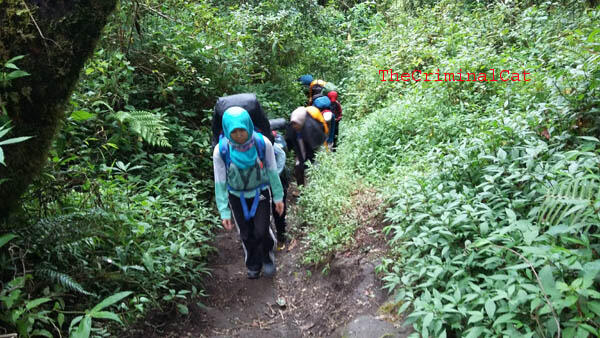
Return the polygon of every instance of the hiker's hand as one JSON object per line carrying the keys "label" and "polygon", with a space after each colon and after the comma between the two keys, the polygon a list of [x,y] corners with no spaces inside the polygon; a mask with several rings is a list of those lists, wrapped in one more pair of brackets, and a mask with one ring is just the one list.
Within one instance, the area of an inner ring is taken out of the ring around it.
{"label": "hiker's hand", "polygon": [[284,211],[284,204],[282,200],[281,202],[279,202],[275,203],[275,207],[276,211],[279,215],[282,215]]}
{"label": "hiker's hand", "polygon": [[233,228],[233,223],[231,219],[223,219],[222,222],[223,227],[228,231],[232,230]]}

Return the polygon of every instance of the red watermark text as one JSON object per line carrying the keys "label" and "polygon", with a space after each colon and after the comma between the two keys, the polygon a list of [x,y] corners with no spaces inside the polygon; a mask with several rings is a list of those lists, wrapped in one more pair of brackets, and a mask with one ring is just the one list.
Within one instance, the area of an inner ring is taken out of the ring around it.
{"label": "red watermark text", "polygon": [[409,73],[396,73],[391,69],[380,69],[379,74],[381,77],[381,81],[389,81],[393,82],[400,81],[409,82],[411,81],[418,82],[422,81],[427,82],[495,82],[499,81],[504,82],[510,81],[515,82],[521,81],[528,82],[532,80],[526,76],[532,74],[526,71],[514,72],[510,70],[499,70],[491,68],[488,72],[464,72],[459,68],[459,72],[445,73],[438,71],[429,73],[416,69]]}

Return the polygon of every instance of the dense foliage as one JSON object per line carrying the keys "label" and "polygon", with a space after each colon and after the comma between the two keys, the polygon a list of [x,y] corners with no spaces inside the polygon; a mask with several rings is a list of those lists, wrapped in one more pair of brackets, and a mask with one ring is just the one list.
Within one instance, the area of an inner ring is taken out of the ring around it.
{"label": "dense foliage", "polygon": [[[352,208],[348,195],[339,194],[339,189],[351,190],[352,183],[332,189],[334,182],[372,182],[391,205],[385,216],[391,224],[385,228],[393,251],[380,267],[387,289],[394,291],[399,310],[422,336],[514,336],[541,337],[561,334],[566,337],[597,336],[600,329],[600,296],[597,278],[600,267],[598,254],[599,162],[598,118],[600,71],[598,62],[600,11],[581,4],[548,2],[537,4],[495,3],[487,5],[464,2],[441,1],[422,8],[395,7],[385,29],[375,25],[365,50],[378,52],[360,53],[352,67],[355,72],[346,80],[346,92],[357,93],[344,111],[353,121],[344,120],[341,148],[335,157],[323,155],[301,202],[310,213],[320,209],[321,200],[337,200],[333,208],[341,212]],[[531,82],[382,82],[377,70],[391,68],[400,73],[418,69],[429,72],[488,71],[492,68],[531,72]],[[339,228],[338,219],[324,218],[316,219],[313,237],[343,244],[343,240],[334,235],[348,227]],[[320,174],[341,167],[345,168],[327,177]],[[314,253],[323,260],[328,252],[324,250]],[[316,201],[309,196],[316,193],[321,197]]]}
{"label": "dense foliage", "polygon": [[[214,234],[219,224],[213,204],[210,129],[211,108],[219,95],[255,91],[269,116],[286,116],[306,99],[295,79],[305,72],[335,83],[340,89],[344,115],[341,126],[341,144],[336,153],[319,153],[299,200],[301,220],[307,225],[305,263],[326,265],[329,259],[353,240],[354,230],[362,225],[357,205],[375,189],[383,200],[390,251],[378,269],[398,308],[419,336],[551,336],[580,337],[600,335],[600,311],[598,239],[600,121],[598,117],[600,30],[598,9],[582,2],[400,1],[194,1],[123,1],[109,22],[94,56],[86,63],[43,171],[21,200],[21,210],[0,227],[0,320],[7,333],[16,332],[23,336],[68,334],[78,337],[115,335],[114,322],[130,325],[153,308],[187,314],[189,301],[198,301]],[[489,72],[489,68],[530,72],[531,82],[382,82],[379,70],[438,72]],[[0,113],[12,80],[31,75],[19,63],[28,56],[13,55],[0,62]],[[5,112],[0,114],[0,165],[4,165],[2,148],[28,139],[12,136]]]}
{"label": "dense foliage", "polygon": [[[47,165],[21,201],[21,210],[2,226],[0,236],[0,254],[2,274],[0,297],[0,320],[7,331],[1,333],[18,332],[21,336],[70,334],[78,337],[109,335],[114,329],[105,321],[131,323],[151,309],[188,313],[187,303],[203,294],[202,281],[208,272],[205,261],[213,249],[210,244],[218,223],[212,200],[212,151],[209,139],[211,109],[218,96],[247,91],[256,92],[270,117],[283,116],[305,100],[295,79],[304,72],[335,79],[341,76],[350,50],[339,36],[345,36],[352,30],[339,10],[304,1],[223,2],[215,1],[186,2],[175,1],[124,1],[111,19],[93,56],[86,64],[68,106],[65,119],[51,149]],[[13,79],[28,75],[27,69],[19,69],[20,56],[3,61],[0,77],[4,89]],[[5,146],[24,139],[10,137],[9,128],[2,119],[0,145]]]}

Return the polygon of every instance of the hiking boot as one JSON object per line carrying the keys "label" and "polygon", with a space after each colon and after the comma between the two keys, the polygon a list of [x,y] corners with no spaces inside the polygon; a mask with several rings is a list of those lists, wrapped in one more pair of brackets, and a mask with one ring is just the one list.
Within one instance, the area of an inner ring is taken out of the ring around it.
{"label": "hiking boot", "polygon": [[285,234],[281,233],[277,233],[276,237],[277,239],[277,250],[280,251],[284,249],[286,245],[287,240]]}
{"label": "hiking boot", "polygon": [[248,270],[247,273],[247,278],[250,279],[258,279],[260,276],[260,271]]}
{"label": "hiking boot", "polygon": [[273,262],[269,262],[267,263],[263,263],[263,273],[265,277],[270,277],[274,275],[276,271],[276,267],[274,263]]}

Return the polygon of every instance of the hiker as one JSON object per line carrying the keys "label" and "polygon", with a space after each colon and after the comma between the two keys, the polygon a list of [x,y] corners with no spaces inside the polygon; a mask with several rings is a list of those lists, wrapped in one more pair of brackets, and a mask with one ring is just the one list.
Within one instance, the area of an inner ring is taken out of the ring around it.
{"label": "hiker", "polygon": [[337,147],[338,141],[339,123],[342,118],[342,107],[338,100],[338,95],[337,91],[330,91],[326,94],[330,100],[330,109],[334,115],[334,119],[332,123],[332,131],[329,133],[332,134],[332,140],[333,146],[331,150],[335,152]]}
{"label": "hiker", "polygon": [[271,200],[275,201],[275,211],[281,215],[284,209],[283,198],[283,192],[277,169],[273,146],[269,139],[256,131],[249,114],[245,109],[237,106],[226,108],[222,117],[222,127],[223,133],[214,149],[213,158],[216,202],[222,221],[223,227],[229,231],[236,225],[243,245],[248,278],[253,279],[259,278],[261,270],[264,276],[273,276],[276,271],[274,255],[275,239],[270,228]]}
{"label": "hiker", "polygon": [[327,136],[326,144],[328,148],[328,152],[332,148],[333,144],[332,123],[334,123],[332,116],[333,116],[332,112],[329,110],[331,103],[329,97],[324,95],[320,94],[321,96],[313,100],[313,105],[319,109],[329,129],[329,133]]}
{"label": "hiker", "polygon": [[324,96],[322,92],[324,87],[326,86],[326,82],[323,80],[314,80],[310,83],[309,90],[309,98],[308,105],[312,105],[313,104],[315,99],[319,97]]}
{"label": "hiker", "polygon": [[[287,146],[283,137],[274,130],[273,133],[275,141],[273,144],[279,177],[283,188],[283,200],[284,206],[282,215],[276,212],[276,205],[272,203],[272,209],[276,231],[277,246],[277,250],[283,250],[287,241],[286,230],[287,192],[289,185],[289,175],[286,165],[285,167]],[[272,128],[275,129],[275,128],[272,124]]]}
{"label": "hiker", "polygon": [[306,74],[301,76],[296,80],[303,86],[303,91],[304,93],[307,97],[307,99],[310,99],[309,92],[310,94],[310,85],[313,80],[313,76],[310,74]]}
{"label": "hiker", "polygon": [[295,155],[295,165],[294,172],[298,186],[304,185],[304,170],[306,161],[314,161],[314,152],[305,145],[301,132],[305,122],[307,114],[305,107],[299,107],[293,111],[290,118],[290,123],[286,130],[286,142],[294,149]]}
{"label": "hiker", "polygon": [[298,186],[304,185],[304,174],[306,167],[307,161],[314,162],[315,152],[319,146],[325,143],[326,137],[328,132],[328,128],[318,108],[312,106],[307,107],[299,107],[292,112],[289,125],[286,131],[286,141],[294,149],[295,155],[295,175]]}
{"label": "hiker", "polygon": [[326,143],[328,148],[328,152],[333,150],[334,143],[334,139],[333,141],[334,135],[335,121],[334,116],[331,110],[329,109],[323,109],[321,112],[326,123],[328,124],[329,128],[329,132],[327,136]]}

